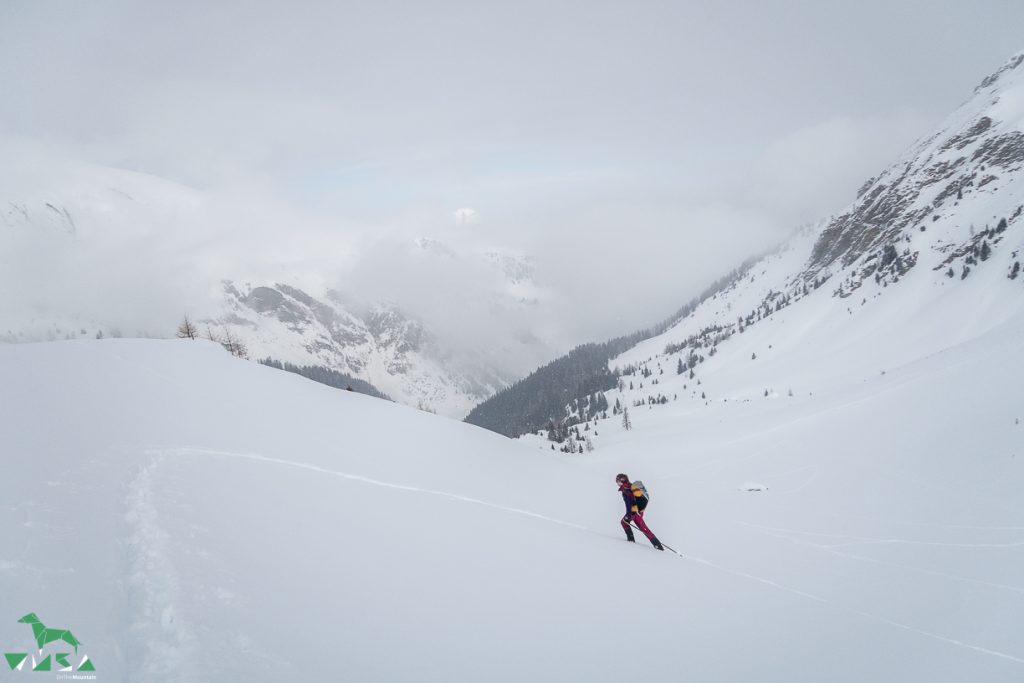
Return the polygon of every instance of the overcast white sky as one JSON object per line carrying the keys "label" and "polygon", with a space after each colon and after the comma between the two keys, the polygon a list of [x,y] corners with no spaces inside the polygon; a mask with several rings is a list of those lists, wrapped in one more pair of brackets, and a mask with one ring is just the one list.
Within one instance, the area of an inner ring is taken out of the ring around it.
{"label": "overcast white sky", "polygon": [[[563,327],[557,345],[619,334],[661,318],[743,258],[772,244],[796,226],[842,209],[861,184],[963,101],[978,82],[1024,46],[1024,4],[1018,0],[948,1],[538,2],[182,2],[5,0],[0,6],[0,160],[8,178],[49,155],[153,174],[229,201],[271,206],[280,232],[265,228],[245,246],[260,259],[272,258],[284,240],[300,252],[308,220],[310,249],[322,265],[325,229],[366,259],[340,264],[336,282],[352,290],[368,272],[393,283],[388,294],[423,291],[423,283],[388,265],[386,245],[426,235],[462,246],[498,246],[533,255],[551,299],[540,328]],[[476,220],[457,219],[458,209],[472,209]],[[217,222],[205,221],[198,230],[217,231]]]}

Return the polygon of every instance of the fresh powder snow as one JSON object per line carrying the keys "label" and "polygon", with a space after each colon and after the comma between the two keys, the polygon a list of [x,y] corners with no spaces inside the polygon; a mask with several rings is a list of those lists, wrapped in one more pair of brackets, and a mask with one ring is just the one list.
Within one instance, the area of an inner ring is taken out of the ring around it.
{"label": "fresh powder snow", "polygon": [[[208,341],[105,340],[0,346],[0,431],[5,453],[0,593],[5,596],[0,638],[6,651],[26,651],[32,636],[17,619],[28,612],[73,631],[103,680],[613,681],[630,661],[657,680],[1013,680],[1023,676],[1024,516],[1019,388],[1024,317],[1016,315],[977,338],[867,380],[791,399],[672,404],[636,412],[631,433],[610,429],[589,457],[562,456],[420,411],[328,387],[232,357]],[[645,481],[652,496],[647,522],[679,555],[625,542],[618,524],[623,508],[613,479],[620,470]],[[747,480],[766,486],[756,495],[736,490]]]}

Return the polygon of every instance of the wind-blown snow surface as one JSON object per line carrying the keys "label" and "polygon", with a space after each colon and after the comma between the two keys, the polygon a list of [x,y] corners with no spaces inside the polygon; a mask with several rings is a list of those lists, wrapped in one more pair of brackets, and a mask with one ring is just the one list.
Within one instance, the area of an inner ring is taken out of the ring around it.
{"label": "wind-blown snow surface", "polygon": [[[1020,385],[1024,364],[1018,352],[1024,321],[1016,315],[971,341],[858,384],[793,400],[668,405],[663,412],[636,410],[634,432],[608,432],[598,450],[586,458],[557,457],[472,427],[237,360],[206,342],[127,340],[82,341],[0,347],[0,441],[3,445],[0,643],[5,651],[25,651],[32,639],[17,619],[31,610],[46,623],[72,629],[103,680],[620,681],[632,662],[654,680],[1005,681],[1024,677],[1024,501]],[[682,557],[623,542],[618,524],[621,503],[612,479],[620,469],[644,480],[653,496],[647,522]],[[738,490],[748,481],[768,488],[755,492]]]}

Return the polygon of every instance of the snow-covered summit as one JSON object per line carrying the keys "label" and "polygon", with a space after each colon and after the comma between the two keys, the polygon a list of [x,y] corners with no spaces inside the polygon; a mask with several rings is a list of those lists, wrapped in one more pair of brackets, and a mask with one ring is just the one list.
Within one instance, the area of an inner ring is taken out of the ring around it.
{"label": "snow-covered summit", "polygon": [[984,79],[975,90],[976,92],[994,85],[1006,72],[1019,68],[1024,61],[1024,50],[1010,57],[1005,64],[996,71],[991,74]]}
{"label": "snow-covered summit", "polygon": [[55,166],[40,178],[32,176],[5,185],[0,196],[0,240],[34,232],[42,237],[48,232],[82,240],[138,237],[172,225],[175,218],[185,217],[196,212],[208,200],[204,193],[172,181],[149,174],[94,165],[64,162]]}
{"label": "snow-covered summit", "polygon": [[[665,333],[645,341],[612,362],[621,367],[659,364],[674,375],[680,359],[694,378],[670,389],[689,398],[745,399],[775,392],[811,391],[841,377],[865,379],[948,348],[995,327],[1024,308],[1024,278],[1019,274],[1024,254],[1024,60],[1019,54],[984,82],[982,87],[932,134],[916,144],[895,163],[864,185],[854,203],[832,218],[801,231],[775,253],[756,263],[727,289],[709,299]],[[659,387],[655,395],[671,390]]]}
{"label": "snow-covered summit", "polygon": [[[829,273],[832,266],[846,268],[857,263],[866,276],[879,272],[884,277],[899,277],[901,272],[913,266],[923,249],[948,253],[947,267],[963,265],[966,251],[981,243],[977,233],[997,226],[1000,219],[1017,220],[1024,199],[1020,177],[1024,161],[1024,57],[1019,54],[983,82],[971,97],[934,132],[910,148],[897,162],[861,187],[857,201],[828,224],[814,248],[806,273],[809,278]],[[896,249],[895,259],[889,246]]]}

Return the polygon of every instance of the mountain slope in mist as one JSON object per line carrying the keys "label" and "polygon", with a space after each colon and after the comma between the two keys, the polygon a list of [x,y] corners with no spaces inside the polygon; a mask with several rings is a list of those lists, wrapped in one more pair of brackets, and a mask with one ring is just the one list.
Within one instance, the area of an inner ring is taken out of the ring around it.
{"label": "mountain slope in mist", "polygon": [[[462,314],[469,321],[485,314],[457,298],[408,302],[449,311],[443,335],[397,300],[383,301],[373,294],[339,293],[333,282],[358,259],[343,228],[281,209],[209,195],[151,175],[84,164],[57,165],[36,182],[9,186],[0,200],[0,249],[2,285],[18,293],[4,310],[0,340],[10,342],[125,336],[168,337],[186,314],[206,333],[234,335],[247,346],[250,357],[325,368],[366,381],[400,402],[457,417],[504,385],[522,357],[543,357],[548,345],[523,325],[545,296],[534,280],[535,269],[529,258],[497,249],[462,254],[435,240],[410,241],[405,260],[397,259],[396,269],[417,258],[423,267],[411,274],[427,281],[435,273],[451,272],[446,293],[488,290],[474,299],[493,316],[515,318],[507,333],[452,334]],[[305,219],[311,222],[301,243],[280,243],[279,225]]]}
{"label": "mountain slope in mist", "polygon": [[[832,376],[865,378],[890,366],[911,362],[980,334],[1017,309],[1021,296],[1024,237],[1024,56],[1018,54],[977,88],[972,98],[880,175],[864,184],[856,201],[839,215],[803,229],[777,251],[726,279],[662,334],[656,334],[601,367],[605,374],[626,373],[617,381],[620,403],[658,402],[678,396],[693,399],[737,399],[819,389]],[[563,400],[527,425],[538,430],[549,420],[569,425],[599,413],[613,395],[597,396],[591,382],[577,380],[545,389]],[[470,418],[487,412],[494,401],[527,403],[532,399],[511,388],[475,409]],[[688,380],[663,387],[665,372],[673,376],[681,369]],[[770,371],[777,357],[792,377]],[[806,369],[798,372],[792,358],[798,356]],[[502,431],[485,419],[478,424]],[[737,384],[719,382],[735,375]]]}

